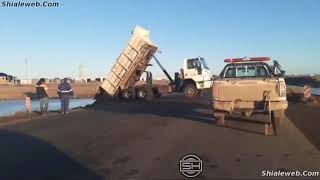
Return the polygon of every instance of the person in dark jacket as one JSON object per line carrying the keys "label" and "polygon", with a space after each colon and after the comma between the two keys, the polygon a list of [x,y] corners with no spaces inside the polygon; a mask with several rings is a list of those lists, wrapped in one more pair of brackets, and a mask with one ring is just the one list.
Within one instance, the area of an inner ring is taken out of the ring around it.
{"label": "person in dark jacket", "polygon": [[71,84],[69,83],[67,78],[64,78],[62,83],[58,86],[58,94],[60,98],[61,102],[61,113],[68,113],[69,103],[70,99],[73,95],[73,90]]}
{"label": "person in dark jacket", "polygon": [[47,94],[48,88],[46,84],[45,85],[45,80],[46,79],[42,78],[37,82],[36,91],[36,93],[38,97],[40,100],[40,110],[42,115],[48,114],[47,113],[48,109],[49,99],[48,92]]}

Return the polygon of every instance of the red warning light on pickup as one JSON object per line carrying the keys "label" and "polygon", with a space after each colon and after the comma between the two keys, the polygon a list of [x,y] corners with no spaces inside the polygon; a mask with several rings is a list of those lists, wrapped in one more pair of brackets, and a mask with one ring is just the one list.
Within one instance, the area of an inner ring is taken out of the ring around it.
{"label": "red warning light on pickup", "polygon": [[272,59],[269,57],[253,57],[249,58],[245,57],[246,58],[233,58],[225,59],[224,62],[229,63],[243,62],[254,61],[269,61]]}

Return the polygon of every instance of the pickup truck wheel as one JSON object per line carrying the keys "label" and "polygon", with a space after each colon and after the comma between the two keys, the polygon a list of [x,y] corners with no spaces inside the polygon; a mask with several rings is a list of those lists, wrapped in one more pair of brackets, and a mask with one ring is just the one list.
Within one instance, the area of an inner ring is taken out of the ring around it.
{"label": "pickup truck wheel", "polygon": [[276,135],[280,135],[281,131],[282,123],[283,120],[285,115],[284,114],[284,110],[275,110],[277,111],[273,111],[272,114],[272,121],[273,121],[272,123],[275,134]]}
{"label": "pickup truck wheel", "polygon": [[248,111],[244,111],[243,114],[245,117],[251,117],[251,116],[253,112],[253,110],[246,110]]}
{"label": "pickup truck wheel", "polygon": [[184,92],[185,96],[189,97],[192,98],[190,97],[195,97],[197,94],[197,90],[196,86],[192,84],[189,84],[184,87]]}

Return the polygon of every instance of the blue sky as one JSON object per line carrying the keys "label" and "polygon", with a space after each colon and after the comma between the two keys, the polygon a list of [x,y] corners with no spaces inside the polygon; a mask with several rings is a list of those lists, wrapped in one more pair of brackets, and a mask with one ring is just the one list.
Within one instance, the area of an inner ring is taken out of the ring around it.
{"label": "blue sky", "polygon": [[[59,8],[0,8],[0,72],[3,71],[24,78],[25,74],[24,58],[29,60],[29,77],[63,77],[67,76],[78,77],[80,63],[84,68],[84,73],[89,76],[105,76],[126,44],[135,25],[139,25],[151,30],[151,38],[160,48],[163,53],[157,55],[159,59],[171,74],[180,69],[184,58],[202,56],[206,58],[210,67],[215,74],[219,73],[224,66],[223,59],[230,57],[259,56],[269,56],[278,60],[288,73],[320,73],[320,0],[312,0],[213,0],[117,0],[112,1],[96,0],[85,1],[77,0],[59,0]],[[152,69],[156,76],[162,76],[161,71],[155,65]]]}

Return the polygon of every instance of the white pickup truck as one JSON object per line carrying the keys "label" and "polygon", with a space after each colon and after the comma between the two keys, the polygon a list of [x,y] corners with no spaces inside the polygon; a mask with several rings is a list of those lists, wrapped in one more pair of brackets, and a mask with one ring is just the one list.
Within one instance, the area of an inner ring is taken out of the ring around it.
{"label": "white pickup truck", "polygon": [[284,72],[280,65],[275,60],[273,65],[271,66],[264,61],[270,61],[270,57],[255,57],[253,58],[240,58],[226,59],[227,64],[222,71],[219,77],[213,82],[212,103],[214,114],[218,121],[224,124],[224,117],[226,113],[240,112],[244,116],[250,116],[255,113],[262,113],[270,116],[270,122],[266,126],[265,133],[267,134],[272,130],[274,134],[279,133],[280,123],[284,116],[284,111],[289,106],[286,97],[286,85],[283,77]]}

